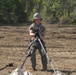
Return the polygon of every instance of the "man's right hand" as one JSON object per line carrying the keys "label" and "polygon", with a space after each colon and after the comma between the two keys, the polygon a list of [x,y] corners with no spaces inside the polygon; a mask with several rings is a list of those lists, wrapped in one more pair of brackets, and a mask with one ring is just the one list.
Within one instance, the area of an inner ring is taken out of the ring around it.
{"label": "man's right hand", "polygon": [[35,37],[40,37],[39,33],[37,31],[35,34]]}
{"label": "man's right hand", "polygon": [[39,33],[39,29],[35,29],[37,30],[34,30],[35,36],[36,37],[40,37]]}

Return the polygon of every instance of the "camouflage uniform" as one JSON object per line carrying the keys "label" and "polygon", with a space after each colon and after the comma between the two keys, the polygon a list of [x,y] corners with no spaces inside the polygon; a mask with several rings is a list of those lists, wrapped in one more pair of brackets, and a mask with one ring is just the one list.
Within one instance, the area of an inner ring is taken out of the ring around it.
{"label": "camouflage uniform", "polygon": [[[40,53],[43,67],[43,70],[47,70],[47,60],[46,55],[41,52],[41,46],[38,40],[37,41],[36,40],[34,44],[31,44],[33,45],[29,48],[32,50],[31,61],[33,69],[35,69],[36,65],[36,53],[35,53],[38,48],[39,53]],[[45,36],[45,28],[42,24],[38,25],[34,25],[36,24],[34,22],[29,28],[29,30],[35,31],[33,30],[39,29],[39,32],[40,36]],[[46,51],[46,49],[45,44],[43,40],[41,40],[42,43]],[[31,41],[33,41],[32,39]]]}

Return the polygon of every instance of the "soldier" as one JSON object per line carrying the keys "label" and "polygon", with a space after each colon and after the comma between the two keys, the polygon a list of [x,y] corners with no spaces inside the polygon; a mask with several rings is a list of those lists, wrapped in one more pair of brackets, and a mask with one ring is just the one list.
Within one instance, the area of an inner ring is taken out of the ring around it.
{"label": "soldier", "polygon": [[[46,51],[46,49],[45,44],[43,38],[44,40],[45,32],[45,27],[41,24],[42,18],[39,13],[35,13],[33,17],[33,24],[31,24],[31,26],[29,28],[29,33],[31,41],[31,42],[37,37],[35,36],[39,37]],[[39,53],[40,53],[43,67],[43,70],[46,71],[47,69],[47,60],[46,55],[41,52],[41,46],[39,42],[38,41],[34,42],[34,43],[30,48],[32,52],[31,57],[31,61],[33,70],[35,71],[36,69],[36,53],[35,53],[38,48]]]}

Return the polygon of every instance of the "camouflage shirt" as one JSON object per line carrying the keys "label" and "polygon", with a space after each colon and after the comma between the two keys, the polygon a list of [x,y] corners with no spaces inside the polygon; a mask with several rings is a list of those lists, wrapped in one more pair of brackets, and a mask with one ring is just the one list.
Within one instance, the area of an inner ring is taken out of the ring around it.
{"label": "camouflage shirt", "polygon": [[33,31],[38,29],[39,31],[40,36],[43,36],[44,38],[45,34],[45,28],[42,24],[38,25],[37,25],[35,23],[31,24],[31,26],[29,28],[29,32],[31,29],[33,33]]}

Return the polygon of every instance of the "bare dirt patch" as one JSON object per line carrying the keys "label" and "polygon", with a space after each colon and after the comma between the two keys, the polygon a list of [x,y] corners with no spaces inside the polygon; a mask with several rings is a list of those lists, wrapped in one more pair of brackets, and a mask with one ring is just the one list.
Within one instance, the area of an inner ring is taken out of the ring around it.
{"label": "bare dirt patch", "polygon": [[[45,25],[46,29],[46,35],[45,40],[48,54],[49,54],[50,59],[51,59],[54,66],[56,70],[58,70],[62,71],[63,75],[76,75],[76,29],[75,25],[74,27],[69,26],[65,27],[63,26],[53,25],[47,24],[49,25]],[[7,67],[6,69],[0,70],[0,75],[9,75],[11,71],[12,71],[16,68],[18,67],[18,69],[21,65],[26,56],[26,52],[25,54],[27,48],[29,44],[29,38],[30,40],[28,32],[28,26],[1,26],[0,29],[0,68],[4,67],[6,64],[10,63],[14,63],[14,66],[12,67]],[[46,71],[41,71],[42,67],[41,60],[39,53],[37,51],[37,71],[33,71],[31,67],[31,65],[30,58],[28,58],[23,69],[26,70],[24,69],[28,70],[35,75],[52,75],[53,73],[53,71],[50,65],[48,65],[48,69],[47,73]]]}

